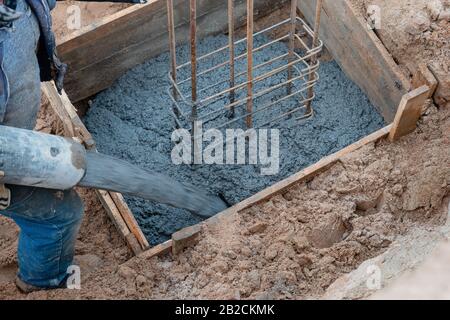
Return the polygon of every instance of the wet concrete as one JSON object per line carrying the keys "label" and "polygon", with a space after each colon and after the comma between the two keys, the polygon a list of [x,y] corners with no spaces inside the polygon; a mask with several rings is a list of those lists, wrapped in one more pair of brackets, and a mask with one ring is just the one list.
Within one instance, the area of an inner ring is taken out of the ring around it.
{"label": "wet concrete", "polygon": [[[360,89],[348,79],[335,62],[321,63],[320,80],[316,87],[316,97],[314,101],[315,117],[291,128],[287,128],[284,122],[280,124],[280,174],[262,177],[259,165],[185,165],[177,166],[172,164],[171,153],[174,146],[171,140],[174,121],[168,111],[172,106],[166,90],[170,86],[167,78],[169,55],[165,53],[131,70],[108,89],[97,96],[84,121],[97,142],[99,151],[131,162],[144,168],[161,172],[175,179],[202,187],[213,193],[222,193],[228,202],[234,204],[279,181],[332,153],[337,151],[382,127],[385,122]],[[184,227],[200,222],[201,218],[186,211],[132,197],[126,197],[127,202],[151,244],[156,244],[169,239],[172,233]],[[200,54],[211,51],[227,41],[225,36],[206,38],[199,45]],[[264,53],[255,56],[255,64],[266,61],[267,57],[277,54],[286,49],[285,44],[277,44]],[[214,75],[199,79],[200,87],[228,75],[227,70],[218,70]],[[189,48],[186,46],[178,48],[179,62],[187,61]],[[214,62],[227,60],[225,54],[212,61],[204,61],[200,67],[204,70]],[[256,121],[263,121],[265,117],[274,116],[269,113],[262,113]],[[279,79],[270,79],[271,83],[281,82],[286,75],[282,73]],[[184,86],[182,90],[190,91],[189,86]],[[238,48],[242,53],[245,48]],[[227,100],[220,103],[226,104]]]}

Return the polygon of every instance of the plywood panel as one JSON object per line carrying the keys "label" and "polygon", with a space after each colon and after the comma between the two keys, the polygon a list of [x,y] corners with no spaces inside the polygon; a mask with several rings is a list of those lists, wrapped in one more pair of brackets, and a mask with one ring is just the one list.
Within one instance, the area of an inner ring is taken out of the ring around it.
{"label": "plywood panel", "polygon": [[[410,89],[409,81],[405,78],[391,56],[373,31],[369,29],[364,19],[358,16],[347,0],[324,0],[320,28],[320,37],[324,42],[327,48],[344,71],[367,95],[371,101],[378,109],[388,123],[392,122],[395,116],[397,107],[403,95],[407,93]],[[309,24],[313,25],[315,13],[316,0],[299,1],[299,9],[305,16]]]}

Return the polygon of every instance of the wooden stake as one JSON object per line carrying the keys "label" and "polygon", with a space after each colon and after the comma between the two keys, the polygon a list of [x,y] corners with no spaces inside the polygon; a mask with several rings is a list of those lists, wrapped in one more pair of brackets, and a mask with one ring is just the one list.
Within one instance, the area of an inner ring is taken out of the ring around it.
{"label": "wooden stake", "polygon": [[182,252],[186,248],[194,245],[198,242],[200,233],[202,229],[200,224],[192,226],[183,229],[176,232],[172,236],[172,255],[176,255]]}
{"label": "wooden stake", "polygon": [[412,84],[413,88],[418,88],[421,86],[426,85],[430,88],[429,93],[429,97],[427,98],[432,98],[438,86],[438,82],[437,80],[426,64],[420,64],[418,68],[414,72],[413,70]]}
{"label": "wooden stake", "polygon": [[392,128],[389,134],[389,139],[391,142],[395,141],[404,136],[414,131],[416,128],[417,121],[418,121],[422,114],[423,108],[429,95],[430,89],[426,84],[404,95],[401,101],[396,115],[393,124]]}

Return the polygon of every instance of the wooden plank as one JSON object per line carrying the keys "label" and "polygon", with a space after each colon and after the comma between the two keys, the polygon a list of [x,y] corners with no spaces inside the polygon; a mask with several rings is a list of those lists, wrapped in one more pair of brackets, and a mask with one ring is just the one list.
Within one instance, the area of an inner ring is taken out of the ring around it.
{"label": "wooden plank", "polygon": [[42,92],[48,100],[51,107],[63,124],[66,137],[76,137],[80,138],[87,148],[91,149],[95,148],[95,143],[91,135],[79,117],[75,108],[64,90],[59,94],[53,82],[46,82],[41,85]]}
{"label": "wooden plank", "polygon": [[438,82],[437,80],[426,64],[420,64],[418,68],[411,73],[413,73],[412,84],[413,88],[418,88],[426,84],[429,88],[429,94],[428,99],[432,98],[438,86]]}
{"label": "wooden plank", "polygon": [[70,137],[76,137],[75,129],[73,124],[56,89],[53,83],[49,82],[45,82],[41,84],[41,89],[43,96],[45,96],[49,103],[52,109],[60,120],[62,122],[65,136]]}
{"label": "wooden plank", "polygon": [[[396,109],[403,95],[410,91],[410,84],[386,49],[373,31],[368,28],[365,20],[357,14],[347,0],[324,0],[321,22],[320,35],[326,46],[345,73],[364,91],[371,101],[378,109],[383,116],[387,123],[391,123],[395,117]],[[299,1],[299,8],[311,25],[314,21],[316,0]]]}
{"label": "wooden plank", "polygon": [[156,256],[160,256],[171,253],[172,247],[172,240],[170,240],[163,243],[153,247],[150,249],[138,255],[140,259],[150,259]]}
{"label": "wooden plank", "polygon": [[136,240],[133,241],[132,237],[130,237],[131,233],[121,216],[121,215],[110,195],[107,191],[101,190],[96,190],[96,192],[111,221],[112,221],[119,233],[126,241],[129,246],[135,255],[139,254],[143,251],[139,244],[138,244]]}
{"label": "wooden plank", "polygon": [[427,100],[431,95],[431,89],[426,85],[425,85],[418,88],[403,96],[399,106],[397,114],[393,123],[393,125],[389,135],[389,141],[395,141],[408,134],[412,132],[416,129],[417,122],[421,116],[423,111],[424,106]]}
{"label": "wooden plank", "polygon": [[123,219],[130,230],[134,235],[144,251],[150,248],[150,246],[146,238],[138,224],[134,216],[125,201],[122,194],[118,193],[110,192],[110,195],[120,212]]}
{"label": "wooden plank", "polygon": [[194,245],[198,242],[200,234],[202,229],[200,224],[192,226],[183,229],[176,232],[172,236],[172,255],[176,255],[182,252],[186,248]]}
{"label": "wooden plank", "polygon": [[[72,101],[76,102],[91,96],[108,87],[119,77],[131,68],[163,52],[168,50],[167,13],[166,0],[154,0],[142,5],[136,5],[120,11],[78,31],[63,39],[58,46],[58,51],[62,61],[69,64],[69,71],[66,78],[66,89]],[[227,2],[222,0],[198,0],[198,31],[199,38],[227,30],[228,21],[226,12],[227,8]],[[189,35],[188,0],[175,0],[174,3],[177,43],[187,42]],[[275,6],[270,0],[255,0],[256,11],[259,15],[274,10],[286,1],[278,1]],[[245,1],[237,1],[235,13],[237,20],[237,28],[245,22]]]}

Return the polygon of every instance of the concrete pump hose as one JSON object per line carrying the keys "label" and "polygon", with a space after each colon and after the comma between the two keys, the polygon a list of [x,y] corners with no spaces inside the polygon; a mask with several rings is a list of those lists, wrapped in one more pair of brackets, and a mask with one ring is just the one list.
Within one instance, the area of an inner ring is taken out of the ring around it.
{"label": "concrete pump hose", "polygon": [[71,139],[61,137],[37,132],[33,131],[10,127],[0,125],[0,171],[4,171],[4,176],[0,178],[0,183],[15,185],[40,187],[49,189],[64,190],[70,189],[77,185],[85,173],[86,166],[85,159],[86,152],[83,146]]}
{"label": "concrete pump hose", "polygon": [[181,183],[167,176],[147,170],[142,169],[125,161],[114,158],[103,154],[88,152],[86,155],[86,161],[87,165],[86,174],[80,182],[79,186],[86,187],[90,187],[123,193],[160,203],[167,204],[178,208],[182,208],[203,217],[210,217],[224,210],[228,207],[220,198],[191,185]]}
{"label": "concrete pump hose", "polygon": [[0,184],[6,184],[37,187],[60,190],[66,190],[77,186],[101,189],[130,195],[188,210],[203,217],[210,217],[228,207],[219,197],[208,194],[204,191],[189,185],[180,183],[168,177],[158,173],[142,169],[125,161],[94,152],[86,152],[83,146],[74,140],[33,131],[4,126],[0,126],[0,171],[4,171],[4,176],[0,177]]}

